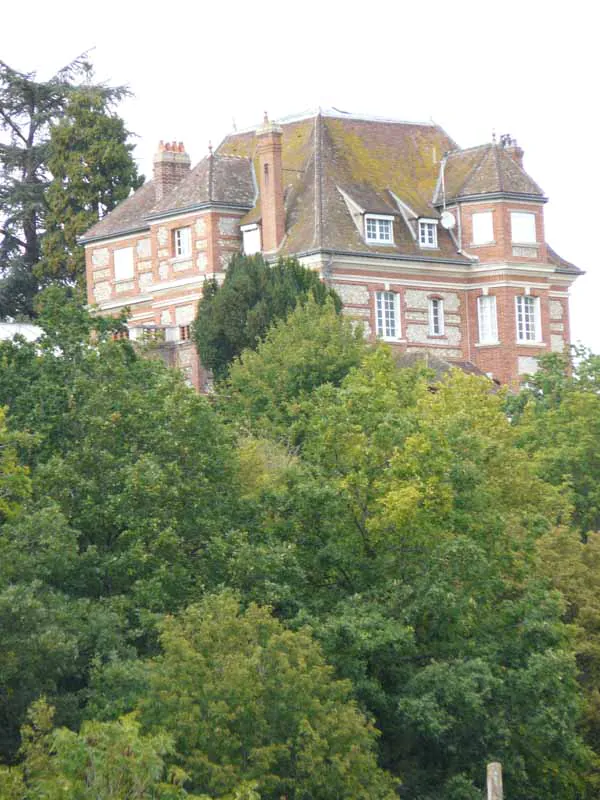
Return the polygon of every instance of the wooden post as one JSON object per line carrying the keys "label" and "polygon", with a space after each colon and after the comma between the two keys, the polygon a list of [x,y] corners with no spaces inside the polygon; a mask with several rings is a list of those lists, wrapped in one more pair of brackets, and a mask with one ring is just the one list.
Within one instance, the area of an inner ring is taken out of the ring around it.
{"label": "wooden post", "polygon": [[503,800],[502,767],[499,762],[492,762],[487,765],[487,800]]}

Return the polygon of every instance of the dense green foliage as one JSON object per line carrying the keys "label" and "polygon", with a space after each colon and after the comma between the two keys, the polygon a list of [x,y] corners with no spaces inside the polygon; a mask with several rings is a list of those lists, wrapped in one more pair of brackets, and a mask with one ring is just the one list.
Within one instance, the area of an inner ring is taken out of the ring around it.
{"label": "dense green foliage", "polygon": [[129,134],[122,120],[111,109],[111,103],[104,92],[92,87],[77,90],[71,93],[61,120],[51,128],[47,165],[52,177],[46,195],[45,234],[42,245],[42,259],[36,270],[40,278],[60,279],[84,288],[85,264],[83,248],[77,245],[77,238],[143,183],[143,177],[138,176],[136,164],[132,157],[133,145],[128,143]]}
{"label": "dense green foliage", "polygon": [[270,265],[259,255],[252,256],[234,255],[231,260],[223,283],[220,287],[216,280],[206,281],[199,305],[197,320],[194,327],[194,337],[203,365],[212,371],[218,380],[225,377],[233,360],[247,348],[254,349],[274,321],[285,318],[298,302],[303,303],[309,296],[321,305],[330,299],[339,312],[342,304],[335,292],[324,285],[318,274],[302,266],[294,258],[280,259],[275,265]]}
{"label": "dense green foliage", "polygon": [[591,800],[598,795],[597,756],[600,740],[600,567],[597,434],[600,429],[596,357],[585,356],[571,374],[552,356],[519,397],[508,400],[482,380],[455,371],[434,386],[426,369],[399,369],[385,346],[370,346],[329,303],[305,302],[288,312],[232,365],[216,399],[199,398],[159,361],[141,357],[129,342],[110,339],[120,320],[93,320],[60,290],[44,294],[38,312],[46,333],[40,343],[0,343],[0,519],[0,796],[4,800],[111,797],[323,800],[402,796],[405,800],[480,800],[486,761],[503,762],[507,796],[515,800]]}
{"label": "dense green foliage", "polygon": [[[98,213],[99,205],[110,208],[127,194],[128,188],[138,186],[135,166],[125,141],[126,133],[120,120],[109,113],[110,107],[127,93],[124,88],[92,84],[92,66],[81,56],[47,81],[37,80],[35,73],[21,73],[0,62],[0,317],[35,316],[34,301],[41,286],[57,276],[66,279],[81,278],[80,256],[73,251],[75,237],[83,231],[82,209],[88,212],[86,221],[93,221],[92,210]],[[53,233],[45,252],[46,264],[41,268],[42,244],[47,224]]]}

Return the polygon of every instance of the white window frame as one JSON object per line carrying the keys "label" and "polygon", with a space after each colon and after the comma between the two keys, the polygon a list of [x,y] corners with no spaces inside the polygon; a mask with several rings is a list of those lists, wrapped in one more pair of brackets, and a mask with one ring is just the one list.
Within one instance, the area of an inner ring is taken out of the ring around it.
{"label": "white window frame", "polygon": [[261,231],[258,224],[249,224],[241,226],[240,231],[241,229],[243,244],[243,251],[245,255],[253,255],[262,252]]}
{"label": "white window frame", "polygon": [[511,240],[513,244],[517,244],[530,245],[538,243],[537,239],[536,216],[535,212],[515,211],[510,211],[511,225]]}
{"label": "white window frame", "polygon": [[399,293],[387,290],[375,292],[375,324],[377,337],[385,341],[396,341],[400,339],[401,335],[400,304],[400,297]]}
{"label": "white window frame", "polygon": [[435,336],[437,337],[445,335],[444,302],[442,297],[432,297],[428,299],[428,320],[429,336]]}
{"label": "white window frame", "polygon": [[120,282],[133,280],[134,276],[134,247],[116,248],[113,252],[114,276],[115,282]]}
{"label": "white window frame", "polygon": [[188,258],[192,255],[191,238],[191,226],[186,226],[174,229],[173,234],[174,258]]}
{"label": "white window frame", "polygon": [[[479,340],[479,344],[498,344],[497,307],[496,295],[480,295],[477,299],[478,330]],[[487,313],[484,309],[485,305],[489,307]]]}
{"label": "white window frame", "polygon": [[[365,242],[370,243],[394,245],[394,234],[393,227],[394,217],[390,215],[365,214],[364,219],[364,224]],[[374,232],[369,233],[369,227],[374,227]],[[389,232],[389,238],[385,235],[384,231]],[[369,222],[374,223],[374,226],[369,226]]]}
{"label": "white window frame", "polygon": [[484,245],[494,243],[494,216],[493,211],[489,210],[488,211],[474,212],[471,217],[472,227],[472,245]]}
{"label": "white window frame", "polygon": [[430,218],[423,218],[418,220],[418,241],[420,247],[425,248],[433,249],[438,247],[437,224],[437,220]]}
{"label": "white window frame", "polygon": [[535,344],[542,342],[541,327],[540,298],[530,295],[519,295],[515,297],[515,315],[517,343],[522,344]]}

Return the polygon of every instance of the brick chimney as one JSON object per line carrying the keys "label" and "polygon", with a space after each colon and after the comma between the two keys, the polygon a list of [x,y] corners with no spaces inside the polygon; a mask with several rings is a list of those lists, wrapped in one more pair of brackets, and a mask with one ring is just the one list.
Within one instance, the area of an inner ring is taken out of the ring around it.
{"label": "brick chimney", "polygon": [[282,129],[269,121],[265,112],[264,123],[256,132],[259,176],[258,177],[262,218],[261,226],[262,242],[262,248],[264,252],[273,252],[281,245],[285,232],[285,217],[283,187],[282,148]]}
{"label": "brick chimney", "polygon": [[191,162],[182,142],[170,142],[164,143],[161,139],[158,150],[153,159],[153,175],[157,203],[189,174]]}
{"label": "brick chimney", "polygon": [[492,762],[487,765],[487,800],[503,800],[502,765],[498,762]]}
{"label": "brick chimney", "polygon": [[500,137],[500,143],[505,152],[523,169],[523,159],[524,153],[523,149],[518,146],[517,140],[511,137],[510,134],[505,134]]}

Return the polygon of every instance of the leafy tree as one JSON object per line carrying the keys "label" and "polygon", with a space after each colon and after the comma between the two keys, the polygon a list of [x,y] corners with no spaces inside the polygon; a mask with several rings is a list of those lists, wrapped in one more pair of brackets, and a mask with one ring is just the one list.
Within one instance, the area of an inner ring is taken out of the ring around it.
{"label": "leafy tree", "polygon": [[231,365],[229,378],[223,390],[226,395],[223,411],[240,425],[244,423],[256,432],[291,438],[303,402],[316,388],[325,383],[339,384],[352,367],[356,367],[368,350],[360,329],[353,327],[351,321],[339,314],[332,303],[321,305],[310,299],[307,303],[296,307],[287,318],[277,320],[255,350],[248,349]]}
{"label": "leafy tree", "polygon": [[137,189],[143,181],[143,176],[138,176],[136,164],[132,156],[133,145],[128,144],[128,133],[122,120],[112,110],[112,99],[101,89],[90,87],[75,90],[70,94],[64,114],[59,122],[52,126],[48,148],[47,167],[52,176],[46,195],[45,233],[42,249],[42,259],[37,269],[40,278],[58,278],[83,287],[85,278],[85,261],[83,248],[77,244],[77,239],[98,220],[128,196],[132,189]]}
{"label": "leafy tree", "polygon": [[[92,73],[90,63],[82,55],[47,81],[37,80],[35,73],[21,73],[0,61],[0,134],[4,134],[4,139],[0,141],[0,286],[0,317],[21,315],[34,316],[33,302],[39,286],[34,270],[41,257],[41,241],[44,230],[46,209],[44,195],[51,181],[48,170],[49,144],[51,126],[59,120],[74,89],[83,83],[89,88]],[[107,101],[117,100],[127,92],[121,87],[96,86],[95,91]]]}
{"label": "leafy tree", "polygon": [[198,310],[198,314],[194,329],[194,336],[202,362],[219,380],[226,376],[231,362],[247,348],[254,349],[275,320],[284,318],[300,302],[304,302],[309,295],[322,305],[329,297],[339,311],[341,303],[335,292],[324,285],[316,273],[301,266],[295,258],[280,259],[277,264],[271,266],[259,255],[253,256],[235,255],[229,264],[224,282],[220,288],[215,280],[206,282]]}
{"label": "leafy tree", "polygon": [[521,395],[513,402],[514,420],[520,446],[530,455],[540,476],[546,481],[560,488],[570,500],[574,508],[573,521],[584,538],[591,531],[600,531],[600,454],[597,444],[600,437],[600,357],[585,351],[575,350],[573,363],[563,354],[554,354],[540,359],[540,369],[530,380]]}
{"label": "leafy tree", "polygon": [[172,738],[162,733],[149,737],[140,735],[139,725],[133,718],[127,717],[115,722],[85,722],[79,734],[66,729],[52,729],[53,709],[42,700],[35,703],[30,710],[28,722],[23,728],[23,744],[21,749],[24,759],[22,767],[9,770],[0,768],[0,777],[5,785],[0,791],[2,800],[26,800],[43,797],[47,800],[146,800],[181,800],[192,797],[181,786],[187,777],[178,769],[167,771],[165,760],[172,752]]}
{"label": "leafy tree", "polygon": [[[56,707],[60,724],[76,724],[94,663],[146,653],[154,646],[154,616],[175,609],[201,596],[207,584],[220,583],[219,562],[213,566],[212,543],[235,525],[237,510],[237,475],[231,441],[208,402],[184,385],[182,377],[159,362],[140,358],[128,342],[110,342],[109,329],[119,322],[91,318],[77,302],[65,302],[64,293],[55,288],[45,294],[41,320],[47,331],[38,343],[5,342],[0,345],[2,403],[9,405],[10,437],[22,429],[35,433],[0,451],[3,467],[0,488],[5,489],[8,517],[0,532],[0,728],[4,736],[0,746],[5,756],[13,756],[26,707],[42,690]],[[17,445],[31,472],[22,490],[23,470],[16,460]],[[89,342],[90,325],[99,331],[94,346]]]}
{"label": "leafy tree", "polygon": [[231,792],[242,782],[255,781],[261,797],[269,800],[310,797],[316,800],[395,798],[392,780],[377,767],[374,751],[376,731],[351,701],[350,683],[336,680],[308,631],[289,632],[264,608],[253,605],[243,612],[234,597],[226,593],[210,597],[164,623],[161,641],[164,652],[154,662],[147,691],[140,702],[141,722],[152,731],[163,729],[173,732],[183,768],[189,773],[192,790],[215,796]]}
{"label": "leafy tree", "polygon": [[404,798],[472,798],[481,779],[481,765],[496,758],[504,762],[511,798],[579,797],[590,756],[576,729],[581,710],[569,632],[562,622],[562,599],[534,574],[535,540],[568,517],[569,507],[558,490],[539,479],[527,454],[517,448],[515,432],[503,412],[503,397],[491,394],[487,383],[456,372],[433,390],[414,370],[398,370],[385,348],[377,348],[336,387],[325,383],[308,398],[299,459],[286,467],[282,480],[263,487],[256,533],[231,543],[230,579],[251,598],[265,597],[295,624],[310,623],[337,672],[353,681],[359,697],[381,726],[384,765],[402,777]]}

